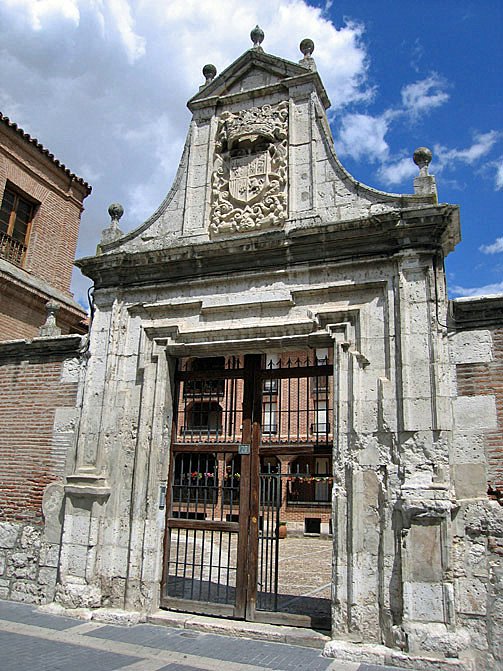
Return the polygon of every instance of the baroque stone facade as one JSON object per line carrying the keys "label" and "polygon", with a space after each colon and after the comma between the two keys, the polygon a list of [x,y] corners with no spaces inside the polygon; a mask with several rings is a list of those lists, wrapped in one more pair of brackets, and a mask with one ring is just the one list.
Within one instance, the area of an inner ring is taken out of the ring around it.
{"label": "baroque stone facade", "polygon": [[[188,103],[194,116],[174,185],[159,209],[138,229],[121,237],[117,224],[121,208],[111,207],[112,224],[102,239],[98,255],[77,262],[95,284],[95,306],[75,460],[65,484],[65,512],[56,600],[66,607],[115,607],[148,615],[161,606],[277,621],[279,612],[261,609],[257,581],[257,542],[263,534],[257,483],[260,455],[264,454],[259,380],[292,378],[291,370],[267,374],[260,362],[266,354],[326,350],[330,352],[332,464],[332,642],[325,648],[328,655],[430,669],[483,669],[502,663],[500,643],[501,556],[492,549],[501,537],[501,507],[486,495],[484,432],[493,428],[489,400],[468,402],[457,399],[442,260],[460,240],[458,207],[438,203],[434,178],[427,173],[431,155],[422,148],[413,157],[420,169],[412,195],[387,194],[361,185],[346,172],[336,156],[326,114],[329,102],[306,43],[299,65],[267,54],[256,44],[218,76],[206,65],[206,83]],[[219,462],[220,481],[231,464],[227,452],[249,465],[248,476],[240,478],[239,514],[217,514],[216,470],[197,466],[202,453]],[[230,423],[218,423],[221,380],[242,386],[243,404]],[[188,422],[177,424],[181,404],[189,401],[179,385],[188,384],[199,405],[187,407]],[[188,481],[177,467],[178,454],[191,454]],[[236,574],[221,593],[220,572]],[[228,557],[217,565],[219,579],[210,578],[216,555]],[[204,543],[226,533],[227,546],[214,540],[205,554]],[[200,571],[185,592],[185,570],[195,572]],[[181,549],[183,577],[173,556]],[[316,376],[316,366],[306,366],[305,376]],[[173,505],[177,491],[187,507]],[[225,361],[216,373],[210,360]],[[207,509],[194,509],[201,495]],[[180,362],[189,361],[192,368],[180,371]],[[246,583],[239,584],[244,562]]]}

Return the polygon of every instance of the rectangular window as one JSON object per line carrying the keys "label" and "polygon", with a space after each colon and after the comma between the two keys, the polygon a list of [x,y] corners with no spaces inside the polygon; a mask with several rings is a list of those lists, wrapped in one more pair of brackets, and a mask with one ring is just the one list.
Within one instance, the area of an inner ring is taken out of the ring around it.
{"label": "rectangular window", "polygon": [[311,426],[311,432],[317,434],[325,434],[329,432],[330,428],[328,422],[327,400],[318,400],[315,405],[314,412],[315,410],[314,421]]}
{"label": "rectangular window", "polygon": [[273,434],[277,433],[278,428],[277,423],[277,402],[270,400],[266,400],[263,405],[263,411],[262,432],[268,434]]}
{"label": "rectangular window", "polygon": [[20,194],[8,185],[5,189],[0,210],[0,256],[8,261],[17,265],[21,266],[23,261],[28,237],[32,220],[35,214],[36,204]]}

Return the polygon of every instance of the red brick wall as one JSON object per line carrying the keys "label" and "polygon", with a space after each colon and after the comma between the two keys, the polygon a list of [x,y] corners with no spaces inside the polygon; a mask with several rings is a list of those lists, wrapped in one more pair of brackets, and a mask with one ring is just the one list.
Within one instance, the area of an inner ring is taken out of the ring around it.
{"label": "red brick wall", "polygon": [[[46,304],[47,300],[44,296],[25,289],[16,285],[0,274],[0,341],[22,339],[30,339],[39,336],[39,328],[45,323],[47,316]],[[63,335],[71,333],[86,333],[86,328],[82,321],[83,314],[74,309],[68,308],[62,303],[56,317],[57,324]]]}
{"label": "red brick wall", "polygon": [[492,328],[493,348],[493,361],[486,363],[479,363],[457,364],[457,374],[458,394],[463,396],[482,395],[494,395],[496,399],[497,417],[498,427],[493,430],[486,432],[485,437],[488,462],[488,476],[489,486],[494,490],[498,489],[503,495],[503,328]]}
{"label": "red brick wall", "polygon": [[87,189],[68,176],[47,157],[11,129],[0,123],[0,200],[8,182],[12,185],[40,203],[33,221],[23,268],[33,275],[47,282],[52,286],[69,294],[72,270],[76,247],[83,201],[87,194]]}
{"label": "red brick wall", "polygon": [[62,359],[50,355],[42,360],[39,356],[36,360],[0,363],[0,521],[37,521],[42,519],[41,503],[44,488],[51,482],[61,479],[64,471],[64,450],[58,450],[53,443],[53,430],[56,407],[75,407],[77,383],[61,383]]}

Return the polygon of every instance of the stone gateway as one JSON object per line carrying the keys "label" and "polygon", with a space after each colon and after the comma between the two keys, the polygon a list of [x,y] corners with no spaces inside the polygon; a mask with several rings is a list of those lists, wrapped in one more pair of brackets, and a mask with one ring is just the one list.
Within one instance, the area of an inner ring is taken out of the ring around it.
{"label": "stone gateway", "polygon": [[[260,29],[252,32],[254,45],[218,76],[212,66],[204,67],[206,82],[188,104],[193,117],[174,185],[156,212],[140,227],[124,236],[118,227],[123,208],[115,204],[96,256],[78,260],[78,265],[94,282],[94,312],[74,463],[64,485],[64,516],[56,601],[69,608],[110,607],[146,614],[161,607],[280,624],[326,624],[333,634],[326,655],[432,669],[484,669],[502,664],[501,636],[501,507],[487,496],[487,475],[482,435],[495,427],[496,413],[493,396],[456,398],[455,363],[449,328],[443,261],[460,240],[458,207],[438,202],[434,177],[427,173],[432,154],[422,147],[413,157],[419,169],[412,195],[389,194],[364,186],[347,173],[336,156],[326,114],[330,103],[312,58],[313,43],[304,39],[300,64],[264,53]],[[296,552],[303,557],[281,573]],[[288,538],[278,539],[285,521]]]}

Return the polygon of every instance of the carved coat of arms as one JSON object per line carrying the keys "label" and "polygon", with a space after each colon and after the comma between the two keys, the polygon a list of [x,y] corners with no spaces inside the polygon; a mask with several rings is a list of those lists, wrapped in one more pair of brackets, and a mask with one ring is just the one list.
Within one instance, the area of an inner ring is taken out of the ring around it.
{"label": "carved coat of arms", "polygon": [[210,230],[212,234],[247,231],[281,225],[287,218],[287,136],[288,104],[284,102],[274,106],[267,105],[235,113],[226,112],[221,115],[218,129],[212,182]]}

